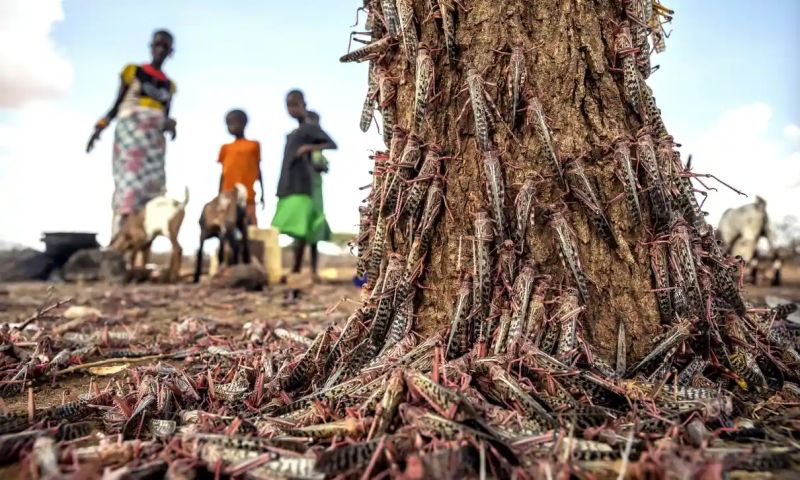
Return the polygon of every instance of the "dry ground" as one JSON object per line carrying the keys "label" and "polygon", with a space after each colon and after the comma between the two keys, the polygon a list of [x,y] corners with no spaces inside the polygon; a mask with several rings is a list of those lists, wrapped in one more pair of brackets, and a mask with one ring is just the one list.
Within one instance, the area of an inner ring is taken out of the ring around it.
{"label": "dry ground", "polygon": [[[339,274],[341,280],[324,282],[307,288],[297,303],[288,306],[284,301],[286,287],[274,286],[262,292],[248,292],[233,290],[217,290],[204,285],[136,285],[118,286],[98,284],[77,285],[73,284],[21,283],[0,285],[0,324],[19,322],[28,317],[40,307],[70,297],[73,305],[91,306],[100,310],[104,318],[98,326],[108,325],[110,329],[127,329],[136,333],[142,348],[148,348],[169,334],[170,326],[190,317],[210,317],[216,321],[220,338],[241,335],[243,324],[255,320],[264,320],[274,328],[289,326],[302,329],[304,325],[313,323],[318,327],[341,322],[354,308],[353,302],[359,298],[359,290],[349,281],[347,271]],[[758,286],[746,285],[745,294],[756,305],[763,305],[765,296],[776,296],[800,303],[800,265],[791,265],[784,273],[784,285],[778,288],[766,286],[767,282],[761,282]],[[77,374],[34,389],[37,406],[48,406],[65,398],[74,399],[90,381],[90,375]],[[26,396],[2,399],[7,409],[13,410],[25,408]],[[57,319],[41,320],[44,325]]]}
{"label": "dry ground", "polygon": [[[232,290],[215,290],[206,285],[132,285],[19,283],[0,285],[0,324],[21,322],[42,307],[66,298],[72,298],[71,305],[90,306],[102,311],[102,318],[97,324],[97,329],[108,328],[114,330],[126,329],[136,334],[137,344],[133,348],[158,350],[158,343],[169,337],[171,327],[188,318],[205,317],[213,319],[218,327],[215,333],[223,344],[225,339],[242,335],[242,325],[255,320],[265,320],[272,328],[289,327],[302,332],[313,325],[315,329],[343,321],[354,309],[353,301],[358,299],[359,293],[350,280],[351,271],[345,268],[338,274],[341,279],[308,286],[297,303],[287,304],[284,300],[287,286],[273,286],[262,292],[248,292]],[[33,396],[37,409],[73,400],[86,391],[91,382],[98,382],[102,387],[114,380],[114,376],[95,378],[86,373],[76,373],[57,378],[46,384],[34,387]],[[746,295],[755,305],[763,305],[764,298],[769,295],[777,296],[800,303],[800,267],[793,265],[784,272],[784,287],[774,288],[763,285],[746,287]],[[13,397],[0,399],[0,405],[7,411],[18,411],[27,409],[28,396],[26,392]],[[64,322],[58,314],[64,311],[63,307],[53,311],[54,315],[33,322],[43,326]],[[10,469],[0,469],[0,478],[12,478],[19,473],[15,466]]]}

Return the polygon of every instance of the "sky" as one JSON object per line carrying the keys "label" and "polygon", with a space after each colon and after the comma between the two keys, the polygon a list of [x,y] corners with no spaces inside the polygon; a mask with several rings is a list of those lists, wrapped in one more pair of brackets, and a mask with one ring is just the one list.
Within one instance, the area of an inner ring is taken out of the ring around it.
{"label": "sky", "polygon": [[[235,3],[205,0],[114,2],[91,0],[0,0],[0,240],[38,247],[41,231],[98,231],[101,243],[107,242],[111,221],[111,155],[113,128],[107,130],[91,155],[83,152],[95,121],[107,112],[117,90],[119,72],[125,64],[148,62],[148,44],[152,30],[166,27],[176,35],[175,53],[164,68],[178,86],[172,112],[178,123],[178,137],[167,146],[167,189],[179,198],[187,185],[192,194],[180,240],[186,251],[196,248],[199,231],[196,220],[203,204],[216,194],[220,172],[216,160],[221,144],[231,141],[224,124],[225,111],[243,107],[251,117],[246,136],[261,142],[267,208],[258,212],[260,224],[268,224],[275,209],[274,195],[285,137],[296,125],[285,113],[284,94],[294,87],[305,91],[309,107],[321,113],[322,125],[337,142],[340,150],[328,154],[332,169],[324,181],[326,213],[334,231],[355,231],[358,205],[370,180],[368,154],[383,145],[375,127],[365,135],[357,127],[366,87],[366,65],[339,64],[338,57],[346,51],[359,0],[317,1],[240,0]],[[800,35],[794,25],[800,16],[800,1],[771,0],[769,8],[754,0],[677,0],[665,3],[677,11],[665,52],[652,58],[661,67],[650,79],[667,125],[686,154],[693,154],[693,169],[699,173],[712,173],[749,194],[747,199],[720,187],[703,206],[714,224],[725,209],[748,202],[755,195],[766,197],[772,219],[799,213],[800,154]],[[168,246],[164,239],[156,248]]]}

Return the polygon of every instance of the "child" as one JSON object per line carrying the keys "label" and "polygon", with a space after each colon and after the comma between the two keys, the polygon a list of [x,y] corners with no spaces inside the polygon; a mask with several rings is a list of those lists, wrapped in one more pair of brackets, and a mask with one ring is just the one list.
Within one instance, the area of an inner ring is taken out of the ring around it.
{"label": "child", "polygon": [[282,233],[295,238],[295,256],[292,273],[300,273],[306,243],[311,245],[311,264],[312,276],[316,277],[317,273],[316,227],[320,218],[324,219],[315,207],[313,199],[312,160],[313,153],[318,151],[337,148],[336,144],[319,126],[306,121],[307,113],[305,100],[302,91],[292,90],[286,96],[287,111],[292,118],[298,121],[298,128],[291,132],[287,137],[282,168],[277,190],[278,202],[272,225]]}
{"label": "child", "polygon": [[260,167],[260,144],[256,141],[245,139],[244,132],[248,119],[245,112],[237,109],[229,112],[226,116],[226,122],[229,133],[235,137],[234,141],[221,147],[218,161],[222,164],[222,173],[220,179],[219,192],[234,191],[236,183],[241,183],[247,187],[248,192],[246,212],[248,224],[257,226],[254,184],[257,179],[261,192],[260,205],[263,210],[265,204],[263,183]]}

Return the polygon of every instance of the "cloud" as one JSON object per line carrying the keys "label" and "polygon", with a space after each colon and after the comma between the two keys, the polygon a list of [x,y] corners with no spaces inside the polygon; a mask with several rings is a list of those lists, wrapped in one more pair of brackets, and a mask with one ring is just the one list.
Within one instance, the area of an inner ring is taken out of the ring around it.
{"label": "cloud", "polygon": [[0,4],[0,107],[20,107],[32,101],[51,98],[64,94],[72,83],[74,76],[72,65],[58,50],[50,36],[53,24],[64,19],[61,0],[3,0]]}
{"label": "cloud", "polygon": [[[111,165],[114,123],[105,133],[90,156],[84,151],[95,117],[88,111],[77,111],[60,108],[57,102],[36,102],[12,113],[8,122],[0,125],[0,205],[14,205],[0,216],[0,239],[38,248],[41,233],[45,231],[96,231],[101,244],[108,243],[111,224],[111,199],[113,188]],[[217,194],[219,171],[216,156],[221,144],[231,140],[214,111],[225,112],[223,107],[207,109],[207,105],[183,113],[179,118],[178,139],[167,144],[167,191],[181,199],[184,186],[189,186],[191,198],[179,237],[185,253],[189,254],[197,248],[199,235],[198,219],[203,205]],[[339,159],[366,159],[368,146],[379,144],[377,134],[365,136],[355,128],[351,135],[333,135],[344,148],[329,155],[334,168],[325,181],[326,214],[333,231],[355,231],[358,220],[357,204],[365,194],[357,188],[370,182],[366,167],[355,169]],[[274,192],[283,145],[275,142],[262,141],[262,164],[268,208],[258,211],[259,225],[268,226],[275,207]],[[255,117],[251,126],[254,132],[284,131],[283,118]],[[153,246],[156,251],[169,250],[169,241],[159,237]],[[217,241],[208,241],[206,251],[216,248]]]}
{"label": "cloud", "polygon": [[[766,199],[771,218],[776,220],[796,212],[797,199],[800,193],[800,143],[787,144],[772,121],[773,110],[767,103],[755,102],[726,110],[709,129],[697,136],[695,140],[687,143],[683,151],[693,154],[693,171],[700,173],[711,173],[747,194],[747,198],[739,195],[712,179],[702,179],[705,183],[719,189],[710,193],[703,209],[709,212],[708,220],[715,225],[725,209],[752,202],[756,194]],[[790,125],[783,130],[788,138],[798,133],[798,126]]]}
{"label": "cloud", "polygon": [[[5,206],[4,213],[0,218],[0,239],[37,247],[41,231],[97,231],[99,225],[110,229],[111,222],[109,205],[111,192],[110,163],[96,156],[88,157],[83,153],[93,119],[90,115],[60,110],[44,103],[36,103],[12,114],[9,124],[0,127],[0,197]],[[110,157],[109,135],[105,135],[103,149],[109,149],[106,159]]]}
{"label": "cloud", "polygon": [[800,142],[800,126],[793,124],[789,124],[784,127],[784,132],[785,136],[792,140],[796,142]]}

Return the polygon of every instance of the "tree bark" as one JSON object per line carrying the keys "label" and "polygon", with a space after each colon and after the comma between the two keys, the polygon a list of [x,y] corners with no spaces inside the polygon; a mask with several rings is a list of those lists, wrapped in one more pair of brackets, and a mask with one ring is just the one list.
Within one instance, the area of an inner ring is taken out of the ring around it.
{"label": "tree bark", "polygon": [[[517,260],[519,264],[532,263],[536,274],[551,276],[548,298],[554,297],[560,286],[575,285],[560,256],[560,247],[545,212],[566,202],[566,218],[576,236],[578,253],[591,293],[581,318],[584,338],[608,359],[613,359],[619,322],[625,322],[631,361],[643,357],[660,323],[651,281],[648,226],[636,228],[622,198],[624,188],[615,175],[616,166],[609,152],[613,140],[622,136],[633,137],[644,124],[625,100],[620,74],[614,72],[614,30],[625,17],[621,2],[542,0],[536,2],[476,0],[463,7],[451,3],[455,25],[457,53],[454,63],[449,62],[442,19],[432,17],[425,1],[412,1],[419,30],[419,43],[429,48],[434,65],[434,86],[420,136],[423,158],[428,145],[443,147],[447,213],[441,216],[433,234],[421,287],[415,297],[416,331],[423,336],[448,328],[454,312],[461,270],[473,271],[472,244],[476,211],[489,208],[480,149],[475,140],[471,107],[464,108],[470,96],[467,87],[467,70],[474,68],[486,83],[486,91],[504,117],[491,134],[500,161],[505,188],[504,211],[507,219],[514,219],[514,200],[527,175],[535,174],[535,220],[527,235],[524,254]],[[580,158],[611,224],[618,245],[614,248],[602,240],[591,224],[585,207],[564,187],[530,124],[524,125],[525,111],[519,112],[512,138],[507,114],[511,109],[510,53],[514,46],[524,53],[525,93],[520,105],[523,109],[533,95],[540,100],[561,164]],[[397,94],[379,110],[391,113],[391,121],[408,131],[413,129],[416,63],[405,57],[403,40],[375,62],[393,79]],[[394,253],[407,256],[411,240],[405,229],[395,228],[389,235],[383,259]],[[380,202],[382,192],[374,192],[369,201]],[[388,149],[392,135],[386,135]],[[384,122],[385,131],[392,127]]]}

